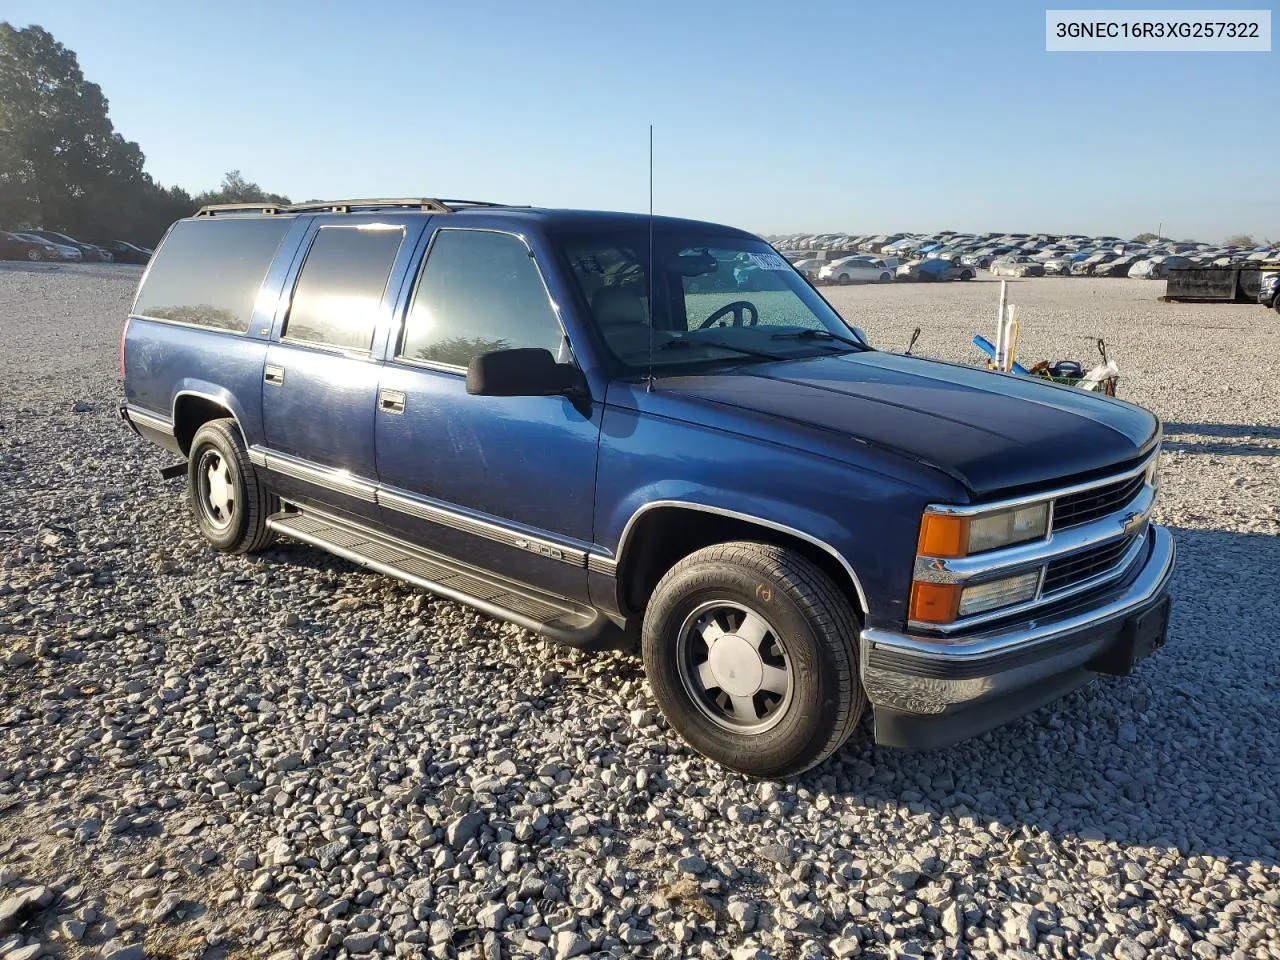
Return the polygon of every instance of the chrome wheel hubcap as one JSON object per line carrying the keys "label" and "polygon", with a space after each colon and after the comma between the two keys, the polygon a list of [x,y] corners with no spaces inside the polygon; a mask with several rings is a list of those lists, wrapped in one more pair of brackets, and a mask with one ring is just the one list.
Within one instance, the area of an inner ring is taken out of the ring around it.
{"label": "chrome wheel hubcap", "polygon": [[680,677],[688,695],[703,713],[718,725],[741,733],[762,733],[781,721],[790,702],[793,683],[791,663],[779,634],[767,620],[747,607],[730,601],[714,601],[702,604],[689,614],[680,630],[677,646]]}
{"label": "chrome wheel hubcap", "polygon": [[200,484],[200,504],[206,521],[215,528],[224,529],[232,522],[235,506],[235,483],[230,467],[219,452],[211,449],[204,452],[197,467]]}

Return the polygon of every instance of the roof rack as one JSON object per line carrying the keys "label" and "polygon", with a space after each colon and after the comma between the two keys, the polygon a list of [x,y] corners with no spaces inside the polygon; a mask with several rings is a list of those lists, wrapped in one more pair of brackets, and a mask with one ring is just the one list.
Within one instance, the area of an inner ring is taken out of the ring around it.
{"label": "roof rack", "polygon": [[285,205],[274,205],[259,203],[241,203],[206,205],[200,208],[195,215],[199,217],[241,213],[254,213],[266,215],[313,212],[348,213],[359,210],[396,207],[409,208],[432,213],[451,213],[462,207],[505,207],[509,205],[493,202],[451,199],[418,198],[374,198],[332,201],[316,201]]}

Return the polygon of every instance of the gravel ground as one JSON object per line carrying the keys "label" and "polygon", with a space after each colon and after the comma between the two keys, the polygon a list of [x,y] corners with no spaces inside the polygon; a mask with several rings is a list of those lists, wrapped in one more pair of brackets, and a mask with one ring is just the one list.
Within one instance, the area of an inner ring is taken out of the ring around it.
{"label": "gravel ground", "polygon": [[[1005,728],[945,751],[911,755],[873,748],[864,729],[828,764],[793,782],[746,782],[695,757],[658,719],[637,658],[570,651],[296,544],[236,559],[206,550],[185,513],[180,486],[157,477],[171,458],[131,436],[117,418],[117,338],[138,274],[136,267],[0,267],[0,572],[0,900],[0,956],[210,957],[447,956],[566,958],[581,955],[685,957],[1280,957],[1280,681],[1275,602],[1280,555],[1280,396],[1272,369],[1280,348],[1278,317],[1254,305],[1161,305],[1161,282],[1040,278],[1009,283],[1023,320],[1021,357],[1092,357],[1089,336],[1105,336],[1124,376],[1120,394],[1154,408],[1167,422],[1161,521],[1173,526],[1180,550],[1170,644],[1127,680],[1104,680]],[[925,328],[916,352],[976,362],[971,335],[992,330],[997,285],[971,283],[833,289],[831,299],[883,347],[904,349],[913,326]]]}

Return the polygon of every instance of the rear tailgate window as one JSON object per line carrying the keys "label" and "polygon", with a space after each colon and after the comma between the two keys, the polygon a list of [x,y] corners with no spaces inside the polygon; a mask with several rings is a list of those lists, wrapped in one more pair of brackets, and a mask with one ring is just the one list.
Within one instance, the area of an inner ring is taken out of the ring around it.
{"label": "rear tailgate window", "polygon": [[180,221],[174,225],[155,254],[137,296],[132,314],[141,317],[190,324],[243,333],[248,328],[260,287],[284,235],[292,224],[293,218],[212,218]]}

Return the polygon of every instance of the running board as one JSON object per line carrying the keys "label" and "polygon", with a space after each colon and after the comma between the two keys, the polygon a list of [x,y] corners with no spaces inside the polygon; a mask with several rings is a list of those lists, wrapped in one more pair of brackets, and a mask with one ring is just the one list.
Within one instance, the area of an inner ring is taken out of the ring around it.
{"label": "running board", "polygon": [[279,534],[310,544],[370,569],[401,579],[431,592],[471,606],[494,617],[503,619],[562,643],[581,648],[601,648],[619,645],[620,629],[595,609],[556,597],[345,520],[307,510],[303,512],[284,511],[268,517],[267,526]]}

